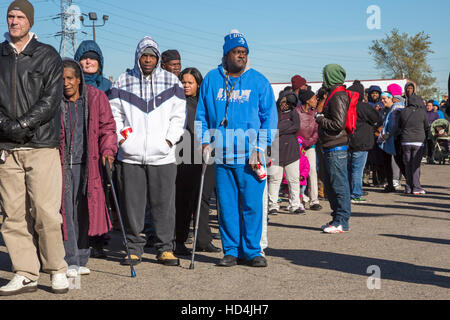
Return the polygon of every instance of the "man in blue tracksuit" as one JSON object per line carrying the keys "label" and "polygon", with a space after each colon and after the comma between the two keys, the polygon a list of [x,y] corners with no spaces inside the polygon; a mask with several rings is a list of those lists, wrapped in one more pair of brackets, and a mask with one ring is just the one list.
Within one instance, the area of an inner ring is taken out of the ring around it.
{"label": "man in blue tracksuit", "polygon": [[218,266],[235,266],[238,260],[247,261],[252,267],[267,267],[266,259],[261,255],[261,242],[263,219],[263,194],[266,180],[259,180],[254,171],[258,163],[265,163],[265,149],[271,145],[276,132],[278,120],[274,95],[269,81],[260,73],[249,67],[248,58],[249,48],[243,35],[236,30],[232,30],[224,39],[222,64],[207,74],[201,85],[196,115],[196,133],[204,149],[215,150],[216,176],[216,186],[220,209],[219,222],[224,256],[219,262]]}

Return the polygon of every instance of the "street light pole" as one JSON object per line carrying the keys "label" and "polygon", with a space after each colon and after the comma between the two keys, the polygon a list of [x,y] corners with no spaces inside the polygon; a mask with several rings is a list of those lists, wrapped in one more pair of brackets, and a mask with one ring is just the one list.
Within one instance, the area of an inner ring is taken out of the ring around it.
{"label": "street light pole", "polygon": [[[103,24],[99,25],[95,25],[95,21],[97,21],[98,20],[97,15],[95,12],[89,12],[89,14],[88,15],[84,14],[90,18],[88,19],[92,21],[93,36],[93,40],[95,43],[96,39],[95,27],[100,27],[104,26],[106,22],[109,18],[109,16],[105,15],[104,14],[102,18],[103,20]],[[81,21],[84,27],[90,27],[90,25],[85,25],[83,15],[81,15],[80,18]]]}

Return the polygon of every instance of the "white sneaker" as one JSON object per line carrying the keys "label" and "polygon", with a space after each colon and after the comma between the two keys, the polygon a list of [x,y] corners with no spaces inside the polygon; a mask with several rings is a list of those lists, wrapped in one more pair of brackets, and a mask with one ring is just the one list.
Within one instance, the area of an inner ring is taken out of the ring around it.
{"label": "white sneaker", "polygon": [[69,282],[65,273],[57,273],[59,274],[54,274],[52,277],[52,292],[57,294],[61,294],[66,293],[69,291]]}
{"label": "white sneaker", "polygon": [[335,226],[331,225],[324,229],[323,230],[324,233],[334,234],[338,233],[342,233],[344,232],[342,226],[343,225]]}
{"label": "white sneaker", "polygon": [[321,226],[322,231],[323,230],[329,227],[331,226],[329,225],[331,225],[333,221],[327,223],[326,224]]}
{"label": "white sneaker", "polygon": [[19,275],[15,274],[12,280],[6,285],[1,287],[0,290],[0,296],[8,296],[13,295],[30,292],[34,292],[37,291],[37,281],[32,281],[24,276]]}
{"label": "white sneaker", "polygon": [[76,278],[78,276],[79,272],[79,267],[75,265],[70,265],[67,270],[66,275],[68,278]]}
{"label": "white sneaker", "polygon": [[89,275],[91,271],[90,270],[89,268],[82,266],[80,266],[78,270],[78,274],[81,275]]}

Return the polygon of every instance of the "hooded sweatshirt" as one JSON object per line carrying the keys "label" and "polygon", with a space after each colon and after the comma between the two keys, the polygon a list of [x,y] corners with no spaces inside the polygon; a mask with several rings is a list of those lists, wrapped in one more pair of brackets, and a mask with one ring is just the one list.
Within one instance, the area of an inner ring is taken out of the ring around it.
{"label": "hooded sweatshirt", "polygon": [[416,92],[417,90],[416,84],[413,82],[407,82],[404,88],[405,97],[404,95],[405,101],[405,105],[407,105],[409,104],[408,100],[409,102],[410,95],[409,97],[406,89],[410,86],[413,86],[413,94],[410,96],[416,96],[420,99],[421,103],[420,105],[422,109],[424,109],[426,112],[426,106],[424,105],[422,97],[418,96]]}
{"label": "hooded sweatshirt", "polygon": [[400,114],[399,121],[399,128],[401,136],[401,144],[418,143],[423,143],[426,138],[426,134],[429,129],[428,119],[425,112],[422,107],[423,103],[422,99],[416,95],[409,96],[407,107],[402,110]]}
{"label": "hooded sweatshirt", "polygon": [[[146,36],[138,44],[135,55],[135,67],[122,74],[114,84],[109,93],[110,102],[117,128],[118,142],[124,138],[120,133],[123,128],[129,126],[133,130],[126,140],[119,146],[118,160],[132,164],[155,165],[164,165],[176,162],[175,151],[175,145],[180,139],[184,131],[186,115],[186,101],[183,87],[178,78],[173,74],[161,68],[161,54],[157,44],[151,37]],[[157,65],[149,77],[145,77],[142,72],[139,61],[144,51],[148,46],[156,52],[158,59]],[[172,144],[171,148],[166,140]]]}
{"label": "hooded sweatshirt", "polygon": [[[225,59],[222,59],[222,64],[207,74],[201,85],[196,116],[196,128],[198,139],[203,144],[209,144],[213,142],[216,152],[216,163],[223,164],[232,167],[239,167],[245,164],[256,147],[263,149],[271,145],[275,135],[278,122],[277,109],[272,88],[268,80],[260,73],[250,67],[248,62],[243,73],[238,77],[228,77],[228,92],[233,88],[230,94],[229,104],[226,116],[225,112],[227,103],[227,73]],[[222,119],[227,119],[227,126],[223,125]]]}
{"label": "hooded sweatshirt", "polygon": [[[383,107],[383,106],[381,102],[381,95],[382,91],[380,87],[378,86],[372,85],[374,86],[370,86],[368,92],[368,102],[374,109],[378,104],[382,109]],[[378,92],[380,94],[379,98],[375,100],[371,97],[371,93],[375,91]]]}
{"label": "hooded sweatshirt", "polygon": [[97,73],[92,75],[84,74],[84,78],[86,83],[95,87],[105,92],[110,89],[112,85],[111,81],[103,77],[104,58],[101,50],[97,43],[91,40],[86,40],[81,43],[76,52],[74,58],[78,63],[85,52],[92,51],[97,53],[100,58],[99,65],[99,69]]}

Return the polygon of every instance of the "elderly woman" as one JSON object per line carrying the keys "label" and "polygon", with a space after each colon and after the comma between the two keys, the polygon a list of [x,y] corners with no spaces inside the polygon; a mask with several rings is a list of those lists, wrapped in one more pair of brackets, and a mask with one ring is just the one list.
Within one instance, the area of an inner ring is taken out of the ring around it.
{"label": "elderly woman", "polygon": [[106,206],[100,171],[100,158],[104,166],[107,160],[112,165],[117,149],[116,127],[108,99],[103,92],[89,85],[85,84],[82,70],[79,64],[73,60],[65,59],[64,63],[64,97],[61,103],[61,139],[60,152],[63,171],[63,198],[62,205],[64,244],[66,252],[65,259],[69,266],[67,273],[67,277],[89,274],[90,270],[86,266],[90,255],[89,242],[89,236],[97,236],[106,233],[111,228]]}

